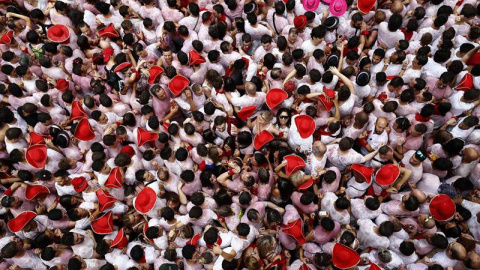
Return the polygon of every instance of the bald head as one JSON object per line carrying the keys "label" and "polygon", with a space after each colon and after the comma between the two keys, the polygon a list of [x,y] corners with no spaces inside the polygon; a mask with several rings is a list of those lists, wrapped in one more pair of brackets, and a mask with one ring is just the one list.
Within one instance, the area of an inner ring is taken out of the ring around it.
{"label": "bald head", "polygon": [[324,155],[326,151],[326,148],[324,144],[320,141],[315,141],[317,142],[314,142],[312,150],[314,155],[319,157]]}
{"label": "bald head", "polygon": [[465,163],[469,163],[474,161],[478,159],[479,157],[479,152],[475,148],[471,147],[464,149],[463,154],[463,162]]}
{"label": "bald head", "polygon": [[402,11],[404,7],[403,3],[400,1],[394,1],[391,7],[391,12],[394,13],[398,13],[402,12]]}
{"label": "bald head", "polygon": [[246,82],[245,85],[245,87],[247,94],[252,95],[254,95],[256,92],[256,87],[254,83],[250,82]]}
{"label": "bald head", "polygon": [[385,129],[388,125],[388,121],[387,119],[383,117],[379,117],[376,122],[375,129],[375,133],[379,134],[383,133]]}

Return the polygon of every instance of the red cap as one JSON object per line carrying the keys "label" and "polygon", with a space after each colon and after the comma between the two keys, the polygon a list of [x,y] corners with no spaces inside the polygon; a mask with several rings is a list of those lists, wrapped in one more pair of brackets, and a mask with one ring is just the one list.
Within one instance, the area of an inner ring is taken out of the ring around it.
{"label": "red cap", "polygon": [[306,166],[306,164],[304,160],[298,156],[293,154],[292,154],[284,157],[284,159],[287,163],[285,167],[286,175],[289,176],[295,172],[299,171],[300,170]]}
{"label": "red cap", "polygon": [[393,184],[396,180],[398,177],[400,173],[400,171],[399,167],[393,164],[387,164],[380,168],[377,172],[375,176],[375,182],[379,185],[383,186],[387,186]]}
{"label": "red cap", "polygon": [[72,109],[70,117],[70,120],[77,120],[88,117],[87,116],[87,114],[84,110],[82,106],[81,102],[80,102],[76,100],[72,102]]}
{"label": "red cap", "polygon": [[249,117],[253,115],[253,114],[256,110],[256,106],[249,106],[242,108],[238,113],[237,111],[237,116],[243,121],[247,121]]}
{"label": "red cap", "polygon": [[112,169],[105,183],[105,187],[110,188],[119,188],[123,187],[123,182],[122,175],[120,169],[121,168],[116,167]]}
{"label": "red cap", "polygon": [[283,89],[285,91],[288,93],[292,93],[295,89],[296,86],[294,81],[290,80],[292,81],[288,81],[284,84]]}
{"label": "red cap", "polygon": [[81,176],[80,177],[76,177],[72,179],[71,183],[74,188],[75,191],[77,192],[81,192],[85,190],[88,185],[87,183],[87,179],[85,177]]}
{"label": "red cap", "polygon": [[307,24],[307,17],[305,15],[301,15],[294,18],[294,24],[295,28],[299,29],[299,30],[304,28]]}
{"label": "red cap", "polygon": [[305,139],[312,135],[314,132],[316,127],[315,122],[313,118],[307,115],[300,115],[296,117],[295,117],[294,121],[298,131],[301,137]]}
{"label": "red cap", "polygon": [[164,69],[158,66],[152,66],[150,70],[148,82],[150,84],[154,84],[154,83],[159,76],[164,72]]}
{"label": "red cap", "polygon": [[254,148],[257,150],[261,149],[266,144],[274,139],[274,136],[267,130],[263,130],[263,131],[256,135],[254,139]]}
{"label": "red cap", "polygon": [[12,40],[13,42],[14,31],[12,30],[8,30],[7,32],[3,34],[0,38],[0,44],[11,44]]}
{"label": "red cap", "polygon": [[89,141],[95,138],[95,135],[93,130],[87,118],[84,118],[80,120],[80,121],[77,125],[76,129],[75,130],[74,136],[79,140],[85,141]]}
{"label": "red cap", "polygon": [[198,65],[206,62],[205,58],[199,54],[198,53],[196,50],[191,50],[189,53],[189,65]]}
{"label": "red cap", "polygon": [[288,95],[284,90],[280,89],[272,89],[267,93],[266,98],[266,103],[269,108],[272,109],[283,102],[284,100],[288,98]]}
{"label": "red cap", "polygon": [[355,177],[359,176],[364,179],[364,181],[368,183],[369,184],[371,183],[374,170],[372,167],[365,166],[360,164],[353,164],[351,168],[352,168],[353,172],[356,172],[357,174]]}
{"label": "red cap", "polygon": [[26,159],[27,163],[34,167],[38,169],[41,169],[45,167],[47,160],[47,149],[46,145],[36,144],[38,145],[33,145],[29,147],[26,151]]}
{"label": "red cap", "polygon": [[357,265],[360,261],[360,255],[355,251],[344,245],[337,243],[336,243],[333,249],[332,256],[332,264],[336,267],[340,269],[348,269],[353,267]]}
{"label": "red cap", "polygon": [[21,213],[16,217],[12,219],[8,222],[7,226],[11,232],[15,233],[21,231],[30,221],[34,219],[37,215],[35,212],[30,211],[26,211]]}
{"label": "red cap", "polygon": [[173,95],[176,96],[178,96],[190,83],[190,81],[185,77],[181,75],[175,75],[168,84],[168,87]]}
{"label": "red cap", "polygon": [[99,211],[102,212],[109,208],[111,208],[117,200],[117,199],[108,192],[103,189],[99,189],[96,191],[96,195],[98,199],[99,207]]}
{"label": "red cap", "polygon": [[365,14],[369,13],[373,8],[375,6],[376,0],[358,0],[357,2],[357,6],[360,11]]}
{"label": "red cap", "polygon": [[463,91],[467,91],[473,88],[474,88],[473,75],[467,72],[462,78],[456,87],[456,90]]}
{"label": "red cap", "polygon": [[58,79],[56,83],[57,83],[56,88],[58,90],[62,92],[66,91],[69,87],[69,82],[67,80],[63,79]]}
{"label": "red cap", "polygon": [[113,232],[113,215],[112,211],[107,212],[107,213],[96,219],[91,222],[91,227],[94,232],[98,234],[109,234]]}
{"label": "red cap", "polygon": [[136,198],[134,205],[135,209],[139,212],[143,214],[145,214],[149,212],[154,206],[156,202],[157,198],[155,191],[151,188],[147,187],[142,190],[139,193]]}
{"label": "red cap", "polygon": [[[324,87],[323,91],[324,93],[324,94],[319,96],[319,100],[323,105],[328,112],[332,109],[333,105],[333,100],[335,97],[335,91],[331,89]],[[328,101],[327,99],[328,97]]]}
{"label": "red cap", "polygon": [[116,30],[113,23],[110,23],[109,25],[102,29],[98,31],[98,35],[102,37],[118,37],[120,36],[118,32]]}
{"label": "red cap", "polygon": [[115,67],[114,72],[115,73],[117,73],[126,68],[128,68],[132,66],[133,65],[129,62],[124,62],[120,64]]}
{"label": "red cap", "polygon": [[69,29],[64,25],[55,25],[47,29],[47,35],[48,39],[54,42],[58,43],[62,43],[68,40],[70,35]]}
{"label": "red cap", "polygon": [[429,208],[430,212],[433,218],[437,221],[441,222],[450,220],[454,215],[456,211],[456,207],[455,204],[451,198],[447,195],[443,194],[440,194],[436,196],[430,201]]}
{"label": "red cap", "polygon": [[50,190],[46,187],[42,185],[38,184],[34,184],[36,185],[27,185],[26,189],[25,198],[30,201],[35,199],[40,196],[50,194]]}
{"label": "red cap", "polygon": [[147,131],[140,127],[138,127],[137,130],[137,143],[139,147],[148,142],[153,142],[157,140],[159,136],[159,134],[158,133],[152,132]]}
{"label": "red cap", "polygon": [[51,136],[45,136],[38,133],[32,131],[32,132],[29,133],[30,140],[29,141],[29,146],[39,144],[46,144],[45,142],[45,138],[53,139],[52,138]]}
{"label": "red cap", "polygon": [[128,245],[128,237],[126,236],[123,228],[121,228],[118,232],[116,236],[109,247],[114,248],[122,249]]}

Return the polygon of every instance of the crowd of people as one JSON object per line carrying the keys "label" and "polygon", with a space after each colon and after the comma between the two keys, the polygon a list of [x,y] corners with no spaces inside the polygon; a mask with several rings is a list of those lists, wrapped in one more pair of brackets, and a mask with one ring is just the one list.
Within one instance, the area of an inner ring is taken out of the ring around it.
{"label": "crowd of people", "polygon": [[105,270],[312,270],[321,269],[398,270],[459,270],[480,269],[480,43],[480,4],[473,0],[80,0],[0,0],[0,38],[0,269]]}

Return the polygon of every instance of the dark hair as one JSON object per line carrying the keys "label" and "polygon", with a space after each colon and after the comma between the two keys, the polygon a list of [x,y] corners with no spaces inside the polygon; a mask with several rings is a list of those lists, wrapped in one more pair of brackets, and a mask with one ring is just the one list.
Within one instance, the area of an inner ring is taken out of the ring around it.
{"label": "dark hair", "polygon": [[393,223],[389,221],[384,221],[386,222],[381,223],[379,227],[378,226],[378,231],[380,235],[387,237],[389,237],[393,234],[394,230],[394,225]]}

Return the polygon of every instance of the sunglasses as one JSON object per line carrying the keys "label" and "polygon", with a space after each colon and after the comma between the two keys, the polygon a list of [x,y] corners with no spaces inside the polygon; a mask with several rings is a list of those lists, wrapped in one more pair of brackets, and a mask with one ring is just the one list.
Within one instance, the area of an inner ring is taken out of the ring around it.
{"label": "sunglasses", "polygon": [[284,116],[282,115],[278,117],[281,119],[288,119],[289,117],[288,116]]}
{"label": "sunglasses", "polygon": [[422,151],[418,150],[415,152],[415,157],[421,161],[425,160],[427,158],[426,155],[423,154]]}

